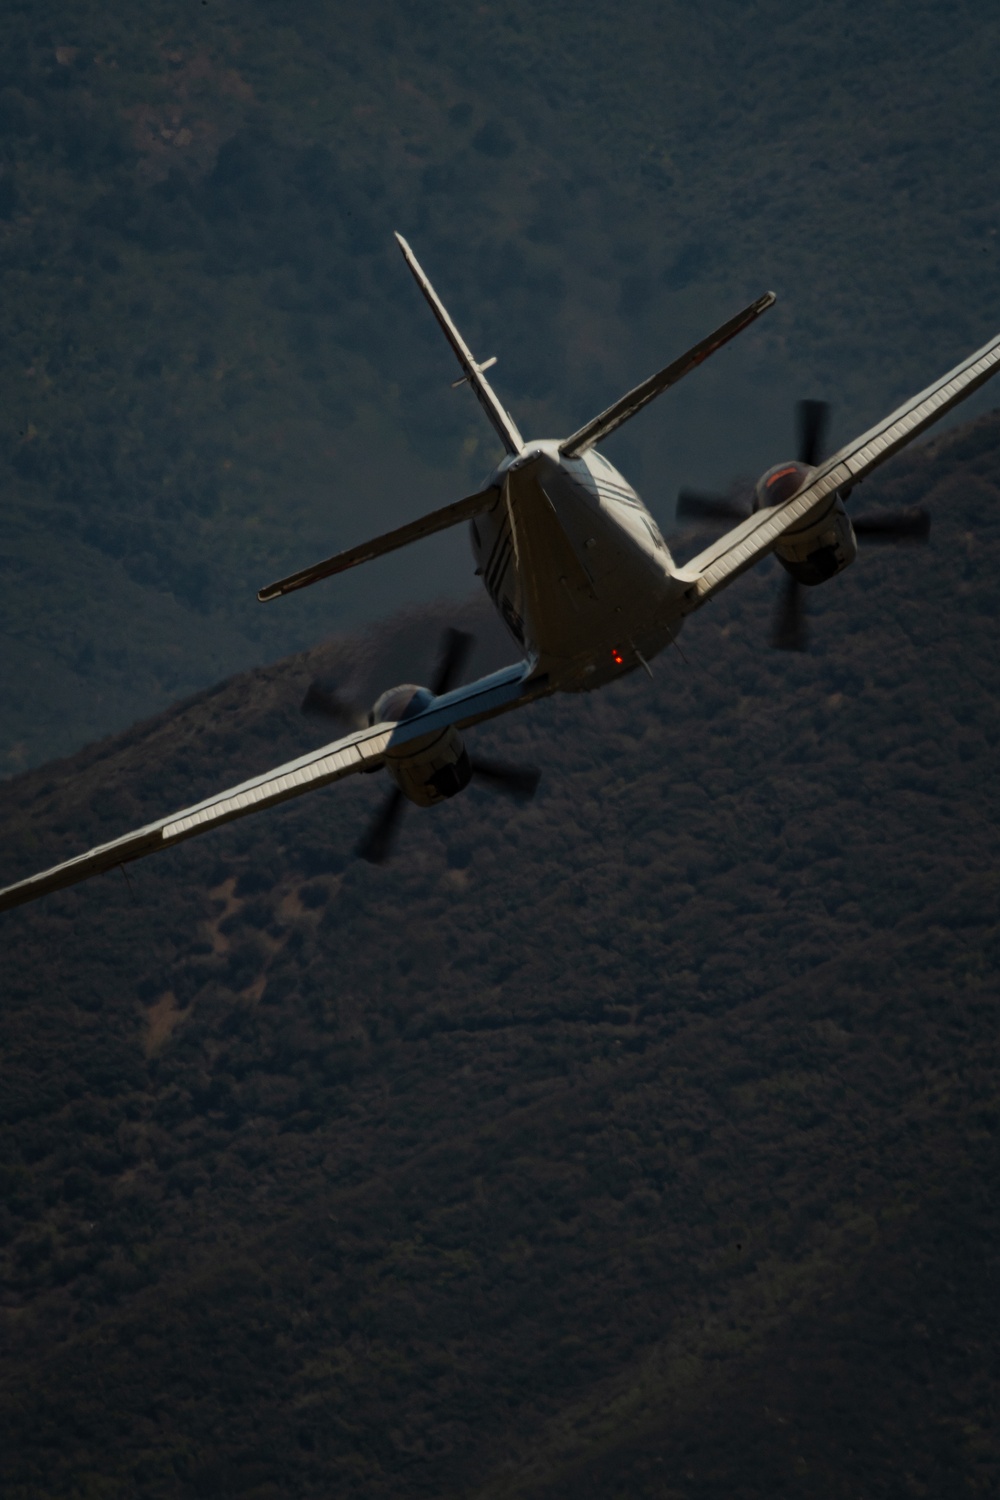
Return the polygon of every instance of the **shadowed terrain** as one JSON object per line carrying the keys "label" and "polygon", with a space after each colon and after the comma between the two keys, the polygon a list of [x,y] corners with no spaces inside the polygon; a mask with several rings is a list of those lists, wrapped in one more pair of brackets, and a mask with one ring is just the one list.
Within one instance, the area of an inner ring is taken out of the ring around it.
{"label": "shadowed terrain", "polygon": [[[780,575],[767,564],[690,622],[679,652],[593,698],[553,700],[469,734],[477,748],[545,768],[539,798],[524,810],[477,790],[408,820],[395,862],[373,870],[349,853],[383,783],[363,776],[131,868],[26,908],[2,919],[2,1489],[14,1500],[59,1496],[657,1497],[991,1496],[1000,1484],[995,1323],[998,1260],[997,813],[1000,417],[992,416],[898,459],[864,486],[864,509],[926,503],[935,519],[931,547],[871,552],[810,597],[813,651],[801,657],[765,649]],[[367,698],[392,679],[428,674],[443,621],[480,628],[478,672],[506,650],[476,606],[421,612],[234,679],[116,737],[3,785],[4,877],[11,880],[316,743],[297,705],[320,671]]]}

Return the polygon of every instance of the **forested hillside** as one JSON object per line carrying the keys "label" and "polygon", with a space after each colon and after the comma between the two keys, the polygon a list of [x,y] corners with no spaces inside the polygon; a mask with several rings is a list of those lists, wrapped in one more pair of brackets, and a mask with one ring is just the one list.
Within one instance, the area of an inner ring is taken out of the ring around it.
{"label": "forested hillside", "polygon": [[0,434],[3,700],[0,770],[4,775],[75,748],[230,673],[406,603],[465,591],[469,565],[462,541],[449,536],[326,591],[262,612],[253,595],[263,581],[469,491],[492,462],[491,436],[467,391],[448,390],[456,371],[394,248],[392,229],[407,233],[481,357],[498,354],[497,387],[531,434],[563,434],[771,285],[781,300],[767,320],[620,435],[613,450],[665,523],[678,485],[758,472],[790,449],[792,399],[825,395],[837,404],[838,437],[869,424],[1000,327],[1000,119],[994,106],[1000,20],[982,5],[890,0],[876,7],[781,0],[701,6],[645,0],[624,9],[541,0],[485,5],[378,0],[361,9],[338,0],[130,6],[91,0],[15,0],[0,15]]}
{"label": "forested hillside", "polygon": [[[779,574],[764,566],[691,621],[677,653],[593,698],[553,700],[475,731],[476,747],[544,767],[541,792],[527,811],[474,789],[431,813],[412,811],[394,863],[376,869],[351,860],[351,846],[384,787],[364,776],[161,856],[4,917],[0,1089],[3,1125],[2,1489],[13,1500],[74,1496],[645,1497],[649,1498],[991,1496],[1000,1485],[995,1335],[998,1258],[998,664],[994,641],[1000,561],[1000,416],[898,458],[865,486],[864,508],[926,503],[935,518],[930,547],[867,552],[849,572],[811,594],[813,649],[798,657],[765,648]],[[226,682],[116,738],[7,782],[0,791],[6,880],[56,860],[316,742],[297,704],[320,670],[365,693],[430,661],[442,617],[429,609]],[[498,648],[485,626],[479,667]]]}

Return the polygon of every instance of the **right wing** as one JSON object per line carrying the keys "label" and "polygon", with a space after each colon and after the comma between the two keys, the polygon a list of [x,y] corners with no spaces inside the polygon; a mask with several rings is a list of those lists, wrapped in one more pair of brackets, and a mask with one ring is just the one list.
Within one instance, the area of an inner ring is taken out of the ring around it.
{"label": "right wing", "polygon": [[260,589],[257,596],[262,603],[269,601],[417,541],[424,537],[453,526],[491,509],[501,496],[497,488],[488,489],[453,503],[368,542],[357,545]]}
{"label": "right wing", "polygon": [[972,355],[821,464],[811,479],[792,497],[777,505],[759,510],[677,571],[677,577],[691,584],[686,591],[686,613],[694,609],[772,550],[779,537],[825,505],[832,505],[836,492],[848,490],[994,375],[1000,367],[1000,334]]}
{"label": "right wing", "polygon": [[377,769],[389,750],[451,724],[463,729],[549,693],[547,678],[530,678],[530,663],[521,662],[435,699],[422,713],[396,723],[383,723],[347,736],[194,805],[163,818],[0,891],[0,911],[20,905],[252,813],[268,808],[358,772]]}

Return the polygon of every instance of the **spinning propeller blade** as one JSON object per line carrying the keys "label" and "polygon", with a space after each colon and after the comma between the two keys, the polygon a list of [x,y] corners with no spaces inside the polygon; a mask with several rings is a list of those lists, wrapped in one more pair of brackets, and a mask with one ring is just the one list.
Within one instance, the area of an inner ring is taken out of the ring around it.
{"label": "spinning propeller blade", "polygon": [[772,629],[771,644],[774,648],[800,652],[806,650],[808,642],[808,630],[804,608],[802,585],[792,576],[786,575]]}
{"label": "spinning propeller blade", "polygon": [[[371,863],[380,864],[387,859],[398,834],[405,808],[404,794],[398,787],[394,787],[367,831],[356,846],[356,855]],[[430,691],[438,698],[456,685],[473,643],[473,637],[469,634],[449,627],[443,635],[437,669]],[[327,704],[340,706],[334,695],[324,695],[320,688],[314,698],[324,705],[318,711],[324,712]],[[314,684],[306,701],[318,686]]]}
{"label": "spinning propeller blade", "polygon": [[398,833],[405,806],[404,793],[394,786],[366,832],[356,845],[355,852],[358,857],[375,864],[383,863],[389,855]]}
{"label": "spinning propeller blade", "polygon": [[437,697],[442,696],[456,686],[473,643],[473,635],[448,627],[443,636],[437,670],[430,691]]}
{"label": "spinning propeller blade", "polygon": [[823,401],[806,399],[797,403],[796,412],[798,435],[798,457],[800,462],[815,468],[822,460],[829,417],[829,404]]}
{"label": "spinning propeller blade", "polygon": [[[930,518],[925,511],[919,509],[898,513],[886,513],[880,516],[860,517],[852,523],[858,539],[867,544],[883,545],[928,542],[930,529]],[[774,622],[771,643],[777,649],[804,651],[808,645],[808,632],[803,587],[792,577],[787,575]]]}
{"label": "spinning propeller blade", "polygon": [[[334,720],[350,728],[362,728],[367,722],[367,715],[357,704],[341,695],[335,685],[322,679],[315,679],[310,685],[301,704],[301,712],[308,716]],[[449,629],[443,635],[438,666],[431,690],[435,696],[440,696],[454,688],[460,676],[473,642],[473,637],[465,632]]]}
{"label": "spinning propeller blade", "polygon": [[[399,787],[394,786],[354,850],[357,856],[373,864],[381,864],[389,857],[398,834],[406,805],[406,798]],[[471,762],[473,775],[501,792],[519,800],[528,800],[534,795],[540,780],[540,772],[534,767],[519,767],[503,762],[479,759]],[[437,698],[454,689],[461,676],[474,640],[471,634],[448,627],[443,634],[436,671],[430,690]],[[357,708],[339,696],[335,689],[319,680],[310,686],[302,705],[302,712],[350,721],[359,717]]]}
{"label": "spinning propeller blade", "polygon": [[[858,517],[853,523],[854,531],[860,542],[878,545],[927,542],[930,530],[930,517],[920,508],[902,512]],[[785,580],[773,623],[771,645],[777,649],[803,651],[807,648],[808,631],[802,586],[789,574]],[[799,462],[814,468],[822,463],[831,407],[824,401],[810,399],[797,402],[796,410]],[[683,489],[678,494],[676,518],[707,522],[744,521],[747,511],[730,498]]]}

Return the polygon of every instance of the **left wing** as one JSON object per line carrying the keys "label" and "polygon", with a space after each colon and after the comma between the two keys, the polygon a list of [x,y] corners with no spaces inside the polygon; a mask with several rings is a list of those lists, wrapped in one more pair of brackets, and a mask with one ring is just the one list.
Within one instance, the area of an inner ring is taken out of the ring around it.
{"label": "left wing", "polygon": [[521,662],[436,699],[424,712],[397,723],[383,723],[349,735],[188,808],[179,811],[0,891],[0,912],[188,839],[225,823],[275,805],[355,773],[378,768],[388,750],[449,725],[465,728],[549,693],[547,678],[530,678],[530,662]]}
{"label": "left wing", "polygon": [[823,506],[832,504],[837,491],[846,492],[995,374],[1000,366],[1000,333],[980,349],[821,464],[811,479],[793,496],[777,505],[759,510],[681,568],[675,576],[690,585],[685,594],[685,613],[693,610],[772,550],[779,537]]}

